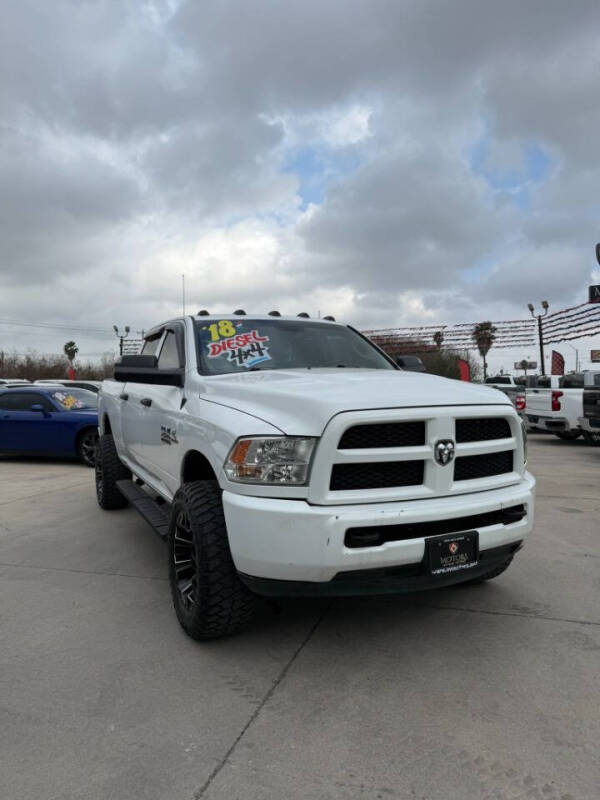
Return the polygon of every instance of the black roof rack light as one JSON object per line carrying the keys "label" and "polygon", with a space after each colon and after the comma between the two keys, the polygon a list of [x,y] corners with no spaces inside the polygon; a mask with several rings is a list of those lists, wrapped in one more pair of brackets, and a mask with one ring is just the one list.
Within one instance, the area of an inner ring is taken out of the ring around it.
{"label": "black roof rack light", "polygon": [[277,317],[281,317],[281,316],[280,312],[276,310],[273,310],[269,312],[268,313],[269,316]]}
{"label": "black roof rack light", "polygon": [[208,310],[204,309],[197,311],[197,316],[210,316],[210,314]]}
{"label": "black roof rack light", "polygon": [[334,317],[330,315],[326,315],[328,316],[324,316],[323,319],[328,321],[332,321],[336,322],[335,317]]}
{"label": "black roof rack light", "polygon": [[306,312],[302,312],[298,314],[297,317],[302,318],[310,318],[309,314]]}
{"label": "black roof rack light", "polygon": [[238,315],[238,316],[242,315],[246,315],[246,314],[245,310],[241,309],[238,309],[233,312],[233,315]]}

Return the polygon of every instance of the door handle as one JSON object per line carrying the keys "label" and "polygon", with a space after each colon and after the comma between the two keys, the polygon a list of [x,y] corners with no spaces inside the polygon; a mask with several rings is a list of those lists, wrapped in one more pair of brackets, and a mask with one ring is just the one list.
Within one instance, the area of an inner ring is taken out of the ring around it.
{"label": "door handle", "polygon": [[152,404],[152,399],[150,398],[144,398],[140,400],[140,402],[141,404],[147,407],[150,407]]}
{"label": "door handle", "polygon": [[120,399],[124,401],[127,401],[129,396],[125,393],[124,393],[120,395],[119,398]]}

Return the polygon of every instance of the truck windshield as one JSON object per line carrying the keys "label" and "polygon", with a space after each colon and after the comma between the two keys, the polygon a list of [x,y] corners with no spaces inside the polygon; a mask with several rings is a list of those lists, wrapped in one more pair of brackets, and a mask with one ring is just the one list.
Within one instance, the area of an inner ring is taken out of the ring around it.
{"label": "truck windshield", "polygon": [[302,320],[258,320],[238,317],[233,319],[207,320],[195,320],[200,372],[206,374],[242,373],[252,369],[269,370],[277,369],[332,368],[395,369],[394,365],[389,361],[372,345],[353,330],[338,324],[313,322]]}

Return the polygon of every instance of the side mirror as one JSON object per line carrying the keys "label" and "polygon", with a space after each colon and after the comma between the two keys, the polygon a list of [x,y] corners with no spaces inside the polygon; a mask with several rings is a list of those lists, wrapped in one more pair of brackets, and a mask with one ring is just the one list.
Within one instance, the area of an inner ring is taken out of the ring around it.
{"label": "side mirror", "polygon": [[180,386],[184,386],[184,368],[166,369],[158,369],[158,361],[156,355],[129,355],[121,357],[120,361],[115,365],[114,372],[115,381],[147,384]]}
{"label": "side mirror", "polygon": [[31,411],[36,412],[40,412],[42,413],[44,417],[49,416],[48,412],[46,410],[42,404],[33,404],[31,407]]}

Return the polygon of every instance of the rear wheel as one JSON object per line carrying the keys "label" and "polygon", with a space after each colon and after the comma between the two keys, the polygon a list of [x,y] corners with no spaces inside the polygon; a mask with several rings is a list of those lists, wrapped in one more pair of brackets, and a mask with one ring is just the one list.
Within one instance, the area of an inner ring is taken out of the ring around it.
{"label": "rear wheel", "polygon": [[578,430],[573,431],[569,431],[557,432],[554,434],[559,438],[563,440],[570,441],[576,440],[578,438],[582,435],[582,431]]}
{"label": "rear wheel", "polygon": [[98,440],[98,432],[96,428],[89,428],[83,430],[78,436],[76,449],[78,457],[82,463],[89,467],[94,467],[95,465]]}
{"label": "rear wheel", "polygon": [[169,576],[174,607],[181,626],[190,637],[199,640],[213,639],[237,632],[250,620],[254,607],[255,597],[238,577],[232,558],[227,535],[220,489],[216,481],[197,481],[183,485],[177,493],[172,504],[169,534]]}
{"label": "rear wheel", "polygon": [[112,435],[105,434],[99,438],[96,454],[95,473],[97,498],[99,506],[106,510],[118,509],[126,507],[128,502],[116,486],[117,481],[131,479],[131,473],[122,463],[118,456]]}
{"label": "rear wheel", "polygon": [[600,432],[594,432],[584,431],[583,434],[585,440],[587,444],[591,446],[600,447]]}

